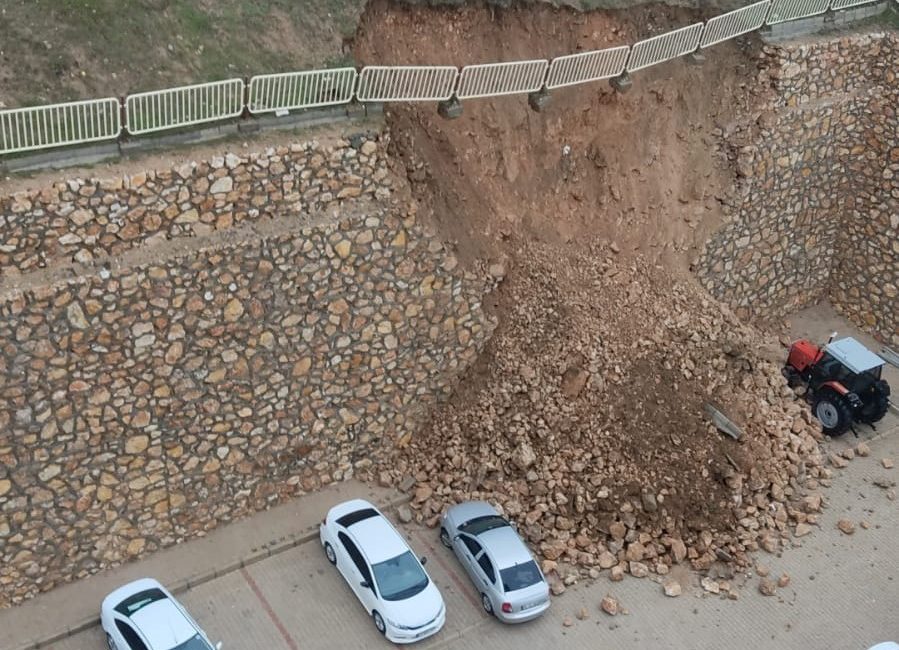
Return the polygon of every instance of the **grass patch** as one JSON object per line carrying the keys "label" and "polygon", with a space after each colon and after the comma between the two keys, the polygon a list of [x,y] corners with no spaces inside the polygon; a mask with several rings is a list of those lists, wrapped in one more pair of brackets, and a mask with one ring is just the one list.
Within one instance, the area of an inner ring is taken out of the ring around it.
{"label": "grass patch", "polygon": [[343,41],[354,33],[366,0],[116,0],[0,0],[4,7],[0,29],[17,35],[3,43],[4,58],[0,65],[13,72],[0,87],[0,101],[8,107],[109,96],[122,96],[130,93],[252,75],[352,64],[352,59],[343,52]]}

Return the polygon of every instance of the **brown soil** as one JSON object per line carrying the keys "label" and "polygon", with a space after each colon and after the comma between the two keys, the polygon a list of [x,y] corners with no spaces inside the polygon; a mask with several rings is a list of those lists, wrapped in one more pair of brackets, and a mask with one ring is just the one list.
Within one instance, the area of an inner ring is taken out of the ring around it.
{"label": "brown soil", "polygon": [[[490,300],[501,324],[477,365],[455,394],[383,469],[379,480],[390,482],[412,475],[421,484],[414,503],[419,518],[434,525],[442,508],[460,499],[485,498],[499,504],[548,560],[562,559],[590,567],[611,551],[616,561],[643,560],[662,571],[682,555],[673,539],[686,542],[693,565],[702,569],[721,558],[747,563],[746,552],[773,545],[799,510],[786,508],[822,476],[817,427],[783,382],[777,365],[761,358],[766,338],[709,298],[688,273],[691,258],[722,219],[722,203],[729,201],[735,175],[720,136],[739,121],[754,119],[755,40],[719,46],[702,69],[676,61],[635,75],[632,92],[621,96],[603,82],[555,92],[548,111],[531,112],[524,96],[466,101],[462,118],[445,122],[432,106],[397,106],[388,112],[394,158],[401,160],[413,191],[444,237],[456,243],[459,257],[483,272],[484,259],[501,262],[507,277]],[[471,63],[555,55],[630,42],[652,31],[652,19],[668,26],[690,23],[697,16],[666,7],[583,14],[541,6],[504,10],[484,6],[417,10],[377,1],[370,4],[354,46],[361,62]],[[722,436],[702,415],[707,401],[721,405],[746,431],[739,443]]]}
{"label": "brown soil", "polygon": [[[405,165],[416,194],[424,201],[448,238],[458,242],[462,258],[503,253],[521,241],[536,239],[553,243],[575,242],[585,235],[604,237],[626,249],[671,262],[682,268],[717,224],[734,175],[724,152],[719,151],[716,129],[726,129],[751,110],[756,41],[718,46],[709,64],[697,69],[678,61],[634,74],[634,88],[626,95],[616,94],[605,81],[553,92],[550,108],[539,115],[528,108],[525,96],[466,101],[462,118],[450,122],[438,117],[434,105],[393,107],[388,113],[397,155]],[[413,10],[377,0],[369,5],[355,43],[355,55],[362,62],[401,63],[411,61],[458,64],[551,56],[631,42],[664,25],[686,25],[697,18],[685,11],[657,5],[626,12],[577,12],[540,6],[505,11],[482,6],[447,9]]]}

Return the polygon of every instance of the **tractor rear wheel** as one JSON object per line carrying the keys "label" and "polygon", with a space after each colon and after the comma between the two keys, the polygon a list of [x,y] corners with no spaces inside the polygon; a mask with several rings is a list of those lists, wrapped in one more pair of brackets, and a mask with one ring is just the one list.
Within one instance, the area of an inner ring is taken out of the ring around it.
{"label": "tractor rear wheel", "polygon": [[876,386],[870,395],[864,395],[864,403],[859,415],[861,420],[867,423],[873,424],[879,421],[885,416],[889,409],[888,388],[885,390],[878,386]]}
{"label": "tractor rear wheel", "polygon": [[851,425],[853,421],[852,410],[847,400],[833,390],[824,389],[815,398],[813,410],[814,414],[821,423],[824,433],[834,437],[843,434]]}

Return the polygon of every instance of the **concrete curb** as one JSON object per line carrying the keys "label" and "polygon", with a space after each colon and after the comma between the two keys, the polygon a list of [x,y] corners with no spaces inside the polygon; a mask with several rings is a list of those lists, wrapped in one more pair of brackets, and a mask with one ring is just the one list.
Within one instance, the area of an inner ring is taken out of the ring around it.
{"label": "concrete curb", "polygon": [[875,0],[871,3],[856,7],[827,12],[814,16],[792,20],[765,26],[760,32],[764,41],[776,43],[794,38],[812,35],[839,27],[845,27],[889,11],[893,3],[899,6],[899,0],[892,3],[887,0]]}
{"label": "concrete curb", "polygon": [[[218,578],[242,569],[311,541],[318,537],[318,525],[313,525],[302,532],[256,550],[243,558],[229,563],[166,585],[175,596]],[[10,649],[11,650],[38,650],[46,648],[69,637],[87,630],[99,624],[99,617],[90,617],[68,626],[65,630]],[[400,493],[397,497],[379,507],[386,512],[412,500],[412,494]]]}
{"label": "concrete curb", "polygon": [[249,117],[238,121],[216,124],[192,130],[158,135],[140,136],[84,146],[45,151],[6,160],[0,160],[0,174],[20,173],[95,164],[107,161],[120,159],[125,156],[167,148],[199,144],[239,135],[285,130],[359,121],[383,115],[383,104],[348,104],[343,106],[308,110],[283,116],[267,115]]}

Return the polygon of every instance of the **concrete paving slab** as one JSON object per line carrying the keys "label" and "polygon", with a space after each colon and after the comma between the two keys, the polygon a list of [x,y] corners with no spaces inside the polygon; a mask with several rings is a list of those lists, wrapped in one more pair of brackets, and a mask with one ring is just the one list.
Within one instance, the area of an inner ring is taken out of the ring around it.
{"label": "concrete paving slab", "polygon": [[13,608],[0,611],[0,646],[3,650],[26,648],[38,641],[49,639],[70,627],[77,629],[94,625],[99,614],[99,604],[108,592],[129,581],[148,576],[155,577],[177,594],[188,587],[202,584],[219,574],[262,559],[285,548],[289,548],[317,535],[317,527],[323,515],[332,505],[351,498],[366,498],[382,506],[406,499],[397,492],[353,481],[341,483],[212,531],[207,535],[158,552],[141,561],[124,565],[71,584],[64,585]]}
{"label": "concrete paving slab", "polygon": [[[447,624],[442,632],[416,646],[430,650],[445,649],[487,650],[632,648],[765,650],[864,649],[879,641],[899,639],[899,551],[894,541],[899,537],[899,503],[873,482],[884,477],[897,481],[899,469],[886,470],[879,458],[899,458],[899,431],[898,427],[869,441],[871,456],[855,458],[824,493],[827,504],[817,530],[777,556],[760,552],[756,559],[769,567],[773,576],[788,573],[791,583],[770,598],[757,591],[758,575],[736,576],[738,601],[708,594],[699,587],[699,577],[677,566],[674,571],[684,585],[684,595],[668,599],[657,582],[647,579],[611,583],[606,576],[568,589],[541,619],[519,626],[505,626],[483,613],[470,584],[452,554],[438,545],[435,531],[413,526],[403,528],[415,550],[430,557],[426,567],[447,601]],[[378,634],[348,587],[325,559],[316,539],[185,592],[181,598],[214,638],[224,640],[227,650],[264,650],[390,647]],[[57,650],[100,650],[103,640],[95,628],[51,647]],[[613,594],[630,613],[612,618],[597,608],[605,594]],[[846,516],[856,523],[856,532],[849,537],[838,530],[835,521]],[[265,602],[296,645],[289,645],[266,609]],[[581,606],[589,612],[585,621],[575,618]],[[571,627],[562,625],[566,616],[571,619]]]}

